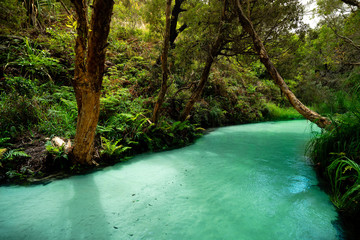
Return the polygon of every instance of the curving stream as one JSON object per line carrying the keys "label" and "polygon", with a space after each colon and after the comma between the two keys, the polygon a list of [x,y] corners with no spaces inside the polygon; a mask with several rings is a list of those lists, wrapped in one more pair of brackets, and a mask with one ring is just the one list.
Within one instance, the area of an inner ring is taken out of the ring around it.
{"label": "curving stream", "polygon": [[191,146],[167,152],[143,154],[131,160],[88,175],[76,176],[67,179],[55,181],[49,184],[24,187],[14,186],[0,188],[0,239],[32,239],[36,240],[49,239],[170,239],[214,239],[265,240],[269,239],[286,240],[304,239],[325,240],[342,239],[336,224],[337,214],[327,195],[319,189],[315,174],[303,155],[306,142],[310,136],[311,128],[308,122],[302,120],[285,122],[272,122],[220,128],[204,136]]}

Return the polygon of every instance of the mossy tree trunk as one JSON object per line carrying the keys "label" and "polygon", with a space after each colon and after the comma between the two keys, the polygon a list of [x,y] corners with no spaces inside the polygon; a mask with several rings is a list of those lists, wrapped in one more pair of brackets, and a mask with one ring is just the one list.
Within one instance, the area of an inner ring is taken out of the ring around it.
{"label": "mossy tree trunk", "polygon": [[272,62],[260,38],[256,32],[251,21],[249,19],[245,14],[242,8],[242,6],[239,0],[232,0],[235,9],[239,19],[239,21],[243,28],[251,37],[253,41],[255,49],[259,56],[261,61],[264,65],[277,85],[278,85],[289,101],[296,110],[307,119],[316,124],[321,128],[325,128],[331,124],[331,121],[328,119],[311,110],[307,107],[299,100],[297,98],[289,88],[281,76]]}
{"label": "mossy tree trunk", "polygon": [[169,73],[168,68],[168,55],[170,39],[170,24],[171,4],[171,0],[167,0],[166,3],[166,23],[164,36],[163,49],[161,58],[162,66],[161,64],[162,70],[162,80],[161,87],[157,100],[155,104],[153,113],[152,120],[156,125],[158,122],[162,105],[165,99],[165,96],[169,86],[168,85],[168,77]]}
{"label": "mossy tree trunk", "polygon": [[93,11],[89,27],[88,28],[87,9],[87,0],[72,0],[77,14],[77,34],[75,50],[75,74],[73,83],[78,109],[78,115],[75,139],[74,142],[73,154],[74,160],[82,164],[93,164],[94,139],[99,116],[100,106],[100,98],[102,81],[104,70],[105,55],[106,51],[108,34],[109,34],[111,16],[114,3],[113,0],[95,0],[92,6]]}

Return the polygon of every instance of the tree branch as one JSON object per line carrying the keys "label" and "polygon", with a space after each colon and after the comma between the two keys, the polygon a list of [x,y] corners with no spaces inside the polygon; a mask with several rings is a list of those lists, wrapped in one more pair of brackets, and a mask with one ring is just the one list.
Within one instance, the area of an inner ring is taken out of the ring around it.
{"label": "tree branch", "polygon": [[349,5],[358,7],[359,9],[360,7],[360,2],[356,0],[340,0],[343,2]]}
{"label": "tree branch", "polygon": [[71,17],[71,13],[70,12],[62,0],[58,0],[67,13],[69,17],[70,15]]}
{"label": "tree branch", "polygon": [[169,86],[168,81],[169,72],[168,67],[168,53],[170,44],[171,28],[171,22],[170,18],[171,12],[171,4],[172,0],[167,0],[166,3],[166,22],[164,38],[163,46],[163,50],[161,58],[162,66],[161,64],[162,72],[162,79],[161,88],[159,93],[158,98],[155,104],[152,119],[153,124],[154,122],[156,125],[158,121],[160,116],[160,111],[165,98],[166,93]]}
{"label": "tree branch", "polygon": [[331,26],[329,26],[333,31],[335,34],[335,35],[349,43],[349,44],[358,50],[360,50],[360,45],[356,44],[354,41],[349,38],[345,36],[343,36],[339,34],[338,33],[335,28],[334,28]]}
{"label": "tree branch", "polygon": [[280,88],[294,108],[307,119],[317,124],[320,128],[324,128],[328,127],[331,123],[331,121],[306,107],[306,106],[299,101],[289,88],[272,62],[260,38],[254,28],[251,21],[247,18],[242,8],[242,6],[239,0],[232,0],[233,4],[238,16],[240,24],[243,28],[252,38],[255,49],[259,55],[261,61],[267,69],[269,73],[275,82]]}

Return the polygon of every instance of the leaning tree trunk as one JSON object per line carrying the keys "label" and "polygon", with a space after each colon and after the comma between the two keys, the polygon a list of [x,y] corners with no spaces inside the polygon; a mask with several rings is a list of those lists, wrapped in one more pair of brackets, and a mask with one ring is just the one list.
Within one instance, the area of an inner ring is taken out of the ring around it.
{"label": "leaning tree trunk", "polygon": [[321,128],[325,128],[331,124],[331,121],[328,119],[311,110],[303,104],[297,98],[292,92],[287,85],[271,61],[265,48],[260,38],[256,32],[251,21],[247,18],[243,11],[241,4],[239,0],[233,0],[233,4],[236,10],[240,23],[245,31],[252,37],[255,49],[259,55],[261,61],[267,69],[271,76],[275,82],[280,88],[294,108],[302,115],[307,119],[317,124]]}
{"label": "leaning tree trunk", "polygon": [[[215,49],[216,51],[215,45],[209,53],[206,61],[204,69],[203,69],[199,84],[198,85],[195,89],[185,107],[182,112],[180,116],[180,121],[184,121],[189,118],[188,117],[194,105],[200,98],[210,73],[211,67],[217,54],[216,55]],[[219,43],[219,37],[216,42]]]}
{"label": "leaning tree trunk", "polygon": [[170,38],[170,24],[171,4],[171,0],[167,0],[166,3],[166,24],[164,38],[163,50],[161,58],[162,64],[162,80],[161,87],[156,104],[155,104],[153,113],[152,120],[156,125],[157,123],[160,115],[160,111],[165,98],[166,93],[168,88],[168,62],[167,62]]}
{"label": "leaning tree trunk", "polygon": [[90,27],[91,31],[88,30],[87,11],[87,5],[85,0],[72,0],[74,4],[78,17],[78,23],[76,44],[75,51],[76,55],[75,60],[75,74],[73,83],[78,109],[78,115],[75,139],[73,152],[74,160],[82,164],[93,164],[92,160],[94,147],[94,140],[100,109],[100,99],[102,80],[104,69],[105,56],[107,44],[107,40],[110,28],[110,23],[114,0],[95,0],[93,4],[93,13],[91,18]]}
{"label": "leaning tree trunk", "polygon": [[223,33],[225,25],[224,23],[225,21],[225,13],[227,6],[227,0],[225,0],[220,24],[215,42],[211,45],[208,54],[204,68],[198,85],[195,89],[185,107],[180,115],[180,121],[184,121],[188,119],[190,115],[191,110],[192,110],[194,105],[200,98],[209,76],[212,64],[218,55],[224,39],[223,37]]}

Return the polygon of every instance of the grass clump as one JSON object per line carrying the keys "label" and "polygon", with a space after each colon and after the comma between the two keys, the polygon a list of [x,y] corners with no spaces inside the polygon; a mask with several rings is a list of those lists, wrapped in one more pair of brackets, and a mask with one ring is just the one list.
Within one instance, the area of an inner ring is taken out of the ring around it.
{"label": "grass clump", "polygon": [[360,212],[360,208],[358,203],[360,199],[360,115],[360,103],[357,88],[354,94],[351,95],[351,104],[346,104],[346,113],[342,114],[338,114],[332,119],[333,123],[332,128],[319,134],[313,138],[310,144],[310,155],[313,160],[319,175],[329,182],[329,189],[332,201],[336,207],[347,215],[354,217],[359,217]]}
{"label": "grass clump", "polygon": [[317,164],[324,169],[328,165],[329,161],[336,159],[340,155],[344,155],[351,159],[356,160],[354,161],[359,162],[360,158],[359,154],[360,146],[360,122],[358,118],[351,114],[347,114],[338,117],[337,119],[333,119],[334,126],[332,130],[322,132],[322,133],[312,140],[311,145],[311,156]]}
{"label": "grass clump", "polygon": [[359,164],[352,160],[344,156],[334,160],[327,168],[330,181],[332,189],[332,201],[337,208],[347,212],[359,212],[360,207],[358,203],[359,203],[360,199],[360,168]]}
{"label": "grass clump", "polygon": [[265,104],[267,114],[265,116],[266,119],[269,120],[286,120],[303,119],[303,116],[294,109],[295,108],[289,107],[283,108],[276,104],[271,102],[269,102]]}

